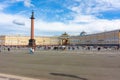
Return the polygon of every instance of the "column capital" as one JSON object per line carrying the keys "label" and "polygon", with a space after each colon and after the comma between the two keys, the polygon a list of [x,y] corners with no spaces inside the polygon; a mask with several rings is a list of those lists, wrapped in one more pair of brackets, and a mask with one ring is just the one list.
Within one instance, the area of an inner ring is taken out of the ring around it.
{"label": "column capital", "polygon": [[34,11],[32,9],[32,12],[31,19],[35,19],[34,16]]}

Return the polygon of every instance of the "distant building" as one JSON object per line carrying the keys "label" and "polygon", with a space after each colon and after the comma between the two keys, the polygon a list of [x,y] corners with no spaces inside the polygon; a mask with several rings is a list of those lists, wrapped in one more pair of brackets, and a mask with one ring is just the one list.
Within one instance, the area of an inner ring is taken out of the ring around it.
{"label": "distant building", "polygon": [[[73,45],[88,46],[119,46],[120,48],[120,30],[112,30],[114,31],[110,31],[99,33],[93,34],[89,34],[81,36],[71,36],[66,33],[66,32],[64,33],[60,36],[54,36],[50,37],[40,36],[35,37],[36,43],[37,46],[46,45]],[[30,42],[28,42],[30,38],[29,36],[15,36],[1,35],[0,38],[0,45],[3,46],[28,46],[28,43]]]}
{"label": "distant building", "polygon": [[95,34],[91,34],[83,36],[80,37],[80,45],[94,46],[120,46],[120,30],[116,30],[112,31],[109,31]]}

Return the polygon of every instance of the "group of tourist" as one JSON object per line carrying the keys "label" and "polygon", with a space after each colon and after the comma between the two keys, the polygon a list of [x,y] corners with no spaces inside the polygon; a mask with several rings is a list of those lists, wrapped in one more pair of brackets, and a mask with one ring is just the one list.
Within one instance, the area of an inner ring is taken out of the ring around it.
{"label": "group of tourist", "polygon": [[69,46],[71,45],[67,46],[69,45],[65,46],[56,46],[58,45],[54,46],[47,46],[43,45],[45,46],[36,46],[36,48],[22,47],[12,47],[6,46],[0,47],[0,51],[1,53],[3,49],[5,51],[18,50],[29,50],[29,53],[32,54],[33,54],[35,50],[41,51],[39,50],[43,51],[41,50],[48,50],[61,51],[65,51],[65,50],[69,51],[73,51],[77,50],[81,51],[85,50],[83,51],[101,51],[105,50],[103,51],[108,50],[120,50],[120,48],[116,46],[109,47],[103,46],[74,46],[76,45],[72,46],[74,45]]}
{"label": "group of tourist", "polygon": [[37,49],[40,50],[96,50],[98,51],[103,50],[119,50],[119,47],[115,46],[111,47],[101,46],[38,46]]}
{"label": "group of tourist", "polygon": [[[6,48],[8,49],[4,48],[4,50],[10,51],[12,49],[9,47]],[[0,47],[0,52],[2,52],[2,49]]]}

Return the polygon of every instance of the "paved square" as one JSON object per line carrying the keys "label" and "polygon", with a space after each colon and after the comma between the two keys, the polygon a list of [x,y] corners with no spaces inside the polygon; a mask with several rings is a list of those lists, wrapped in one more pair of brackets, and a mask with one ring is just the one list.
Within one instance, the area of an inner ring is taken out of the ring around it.
{"label": "paved square", "polygon": [[[63,50],[65,51],[57,50],[59,51],[50,50],[44,51],[46,50],[36,50],[34,54],[29,54],[29,53],[28,49],[22,49],[12,50],[11,48],[11,51],[7,51],[7,50],[1,52],[0,55],[0,72],[2,73],[20,76],[26,77],[35,78],[39,80],[119,80],[120,78],[120,51],[87,51],[79,50],[73,51]],[[3,76],[0,76],[1,79],[4,78],[8,79],[7,78]],[[11,79],[14,80],[16,79]]]}

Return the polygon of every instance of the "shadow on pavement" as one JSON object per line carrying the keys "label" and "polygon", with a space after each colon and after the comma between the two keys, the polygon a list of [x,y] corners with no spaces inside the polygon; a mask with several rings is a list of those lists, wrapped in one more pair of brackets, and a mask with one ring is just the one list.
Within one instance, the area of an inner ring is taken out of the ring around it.
{"label": "shadow on pavement", "polygon": [[89,80],[85,78],[84,78],[74,75],[61,73],[49,73],[52,75],[57,76],[61,76],[74,78],[82,80]]}

